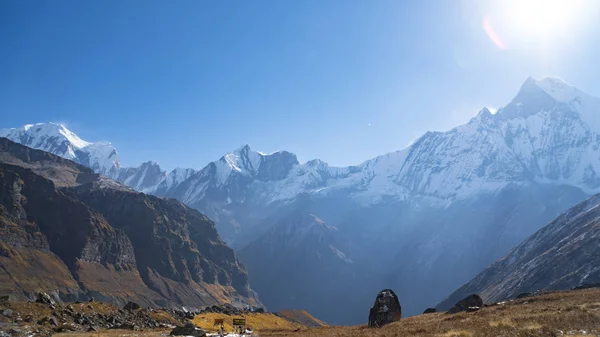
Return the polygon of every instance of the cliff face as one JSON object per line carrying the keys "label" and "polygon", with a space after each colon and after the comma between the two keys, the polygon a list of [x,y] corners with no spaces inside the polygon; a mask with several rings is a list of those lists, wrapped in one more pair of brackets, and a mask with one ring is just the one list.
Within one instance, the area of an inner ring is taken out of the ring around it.
{"label": "cliff face", "polygon": [[162,199],[135,192],[117,183],[94,174],[88,169],[64,159],[0,139],[0,248],[0,292],[28,297],[38,291],[53,292],[65,299],[84,299],[90,296],[118,304],[133,300],[147,306],[200,306],[224,303],[236,297],[250,304],[256,304],[257,300],[249,286],[246,270],[238,261],[233,252],[219,237],[212,222],[201,214],[174,200]]}

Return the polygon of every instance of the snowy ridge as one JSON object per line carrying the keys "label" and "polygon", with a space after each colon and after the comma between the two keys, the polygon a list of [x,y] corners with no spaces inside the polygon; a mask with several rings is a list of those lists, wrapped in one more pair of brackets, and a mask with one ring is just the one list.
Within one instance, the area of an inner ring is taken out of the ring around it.
{"label": "snowy ridge", "polygon": [[116,149],[110,143],[106,142],[91,143],[83,140],[64,126],[65,125],[54,123],[39,123],[37,124],[31,124],[18,128],[0,130],[0,137],[5,137],[11,140],[33,148],[43,150],[71,160],[74,160],[93,169],[97,172],[107,175],[113,174],[121,167]]}
{"label": "snowy ridge", "polygon": [[319,159],[300,164],[294,154],[284,151],[267,154],[252,150],[247,144],[200,169],[177,169],[167,174],[156,164],[145,163],[136,168],[119,169],[117,153],[109,143],[91,143],[84,141],[61,125],[52,123],[29,125],[17,129],[1,130],[0,134],[32,147],[45,150],[90,166],[95,170],[141,191],[177,198],[191,205],[207,200],[212,203],[242,203],[250,200],[262,204],[293,200],[302,194],[323,195],[338,191],[344,191],[362,204],[375,204],[386,198],[401,200],[417,197],[442,204],[469,198],[479,193],[494,193],[509,185],[542,184],[570,185],[591,193],[600,192],[600,138],[597,132],[600,128],[600,101],[557,79],[536,80],[528,78],[512,101],[493,115],[485,107],[470,122],[446,132],[428,132],[407,148],[371,159],[357,166],[345,167],[331,167]]}

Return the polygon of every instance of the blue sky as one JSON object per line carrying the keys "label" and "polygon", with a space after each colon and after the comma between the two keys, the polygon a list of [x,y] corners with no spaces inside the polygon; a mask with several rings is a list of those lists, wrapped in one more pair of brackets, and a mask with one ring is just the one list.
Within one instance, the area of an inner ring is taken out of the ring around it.
{"label": "blue sky", "polygon": [[[285,149],[297,154],[302,161],[319,158],[336,165],[350,165],[404,147],[427,130],[446,130],[469,120],[483,106],[497,108],[509,102],[527,76],[556,76],[594,95],[600,96],[600,47],[599,10],[590,0],[574,20],[563,23],[570,31],[555,26],[556,18],[548,16],[547,23],[531,25],[532,9],[509,8],[502,12],[486,1],[362,1],[344,0],[310,1],[44,1],[10,0],[0,1],[0,128],[17,127],[31,122],[60,121],[88,141],[109,140],[118,148],[123,165],[135,165],[147,160],[157,160],[165,167],[200,167],[245,143],[263,152]],[[507,46],[500,48],[481,24],[486,17]],[[544,44],[538,28],[545,27]]]}

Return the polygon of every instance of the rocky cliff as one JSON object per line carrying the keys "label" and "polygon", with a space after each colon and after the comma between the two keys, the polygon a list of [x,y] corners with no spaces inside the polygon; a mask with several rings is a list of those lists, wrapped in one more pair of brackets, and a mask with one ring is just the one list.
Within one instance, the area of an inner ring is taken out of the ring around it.
{"label": "rocky cliff", "polygon": [[219,237],[212,222],[208,218],[177,201],[149,196],[97,175],[87,168],[47,153],[27,148],[6,139],[0,139],[0,261],[0,293],[9,293],[21,297],[29,297],[38,291],[51,292],[64,299],[85,299],[90,296],[118,304],[133,300],[147,306],[191,306],[196,307],[225,303],[235,297],[249,304],[256,304],[257,300],[249,285],[246,270],[238,261],[234,253]]}

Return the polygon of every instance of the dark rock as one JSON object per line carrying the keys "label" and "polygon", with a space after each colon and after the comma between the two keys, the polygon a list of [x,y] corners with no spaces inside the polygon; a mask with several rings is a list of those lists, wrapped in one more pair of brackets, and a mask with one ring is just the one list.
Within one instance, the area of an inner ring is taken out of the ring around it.
{"label": "dark rock", "polygon": [[89,302],[95,302],[95,298],[94,297],[90,297]]}
{"label": "dark rock", "polygon": [[584,284],[577,286],[573,287],[572,290],[579,290],[595,288],[600,288],[600,283],[592,283],[590,284]]}
{"label": "dark rock", "polygon": [[425,314],[436,313],[436,309],[434,308],[428,308],[422,313]]}
{"label": "dark rock", "polygon": [[28,323],[31,323],[33,320],[33,316],[31,315],[27,315],[24,317],[24,321]]}
{"label": "dark rock", "polygon": [[55,305],[55,301],[46,293],[41,292],[39,293],[38,294],[36,300],[37,303],[42,303],[51,305]]}
{"label": "dark rock", "polygon": [[370,327],[380,327],[386,324],[388,324],[401,319],[401,308],[397,295],[390,289],[385,289],[378,293],[373,307],[370,309],[368,325]]}
{"label": "dark rock", "polygon": [[7,309],[3,310],[2,314],[6,317],[10,318],[12,315],[13,311],[10,309]]}
{"label": "dark rock", "polygon": [[59,327],[63,330],[61,331],[77,331],[78,329],[78,327],[76,325],[72,324],[64,324]]}
{"label": "dark rock", "polygon": [[264,313],[265,311],[265,309],[263,308],[258,308],[253,312],[260,313]]}
{"label": "dark rock", "polygon": [[91,325],[87,330],[89,332],[96,332],[100,330],[95,326]]}
{"label": "dark rock", "polygon": [[135,303],[136,302],[129,301],[123,308],[123,309],[128,310],[136,310],[140,308],[139,304]]}
{"label": "dark rock", "polygon": [[127,330],[137,330],[139,329],[135,324],[131,323],[123,323],[125,324],[117,325],[115,328]]}
{"label": "dark rock", "polygon": [[515,299],[520,299],[529,297],[533,296],[533,293],[531,292],[523,292],[525,293],[521,293],[516,296]]}
{"label": "dark rock", "polygon": [[0,302],[10,302],[14,301],[14,296],[12,295],[2,295],[4,296],[0,296]]}
{"label": "dark rock", "polygon": [[177,336],[190,336],[201,337],[206,336],[206,335],[205,331],[201,329],[196,327],[193,323],[189,323],[182,327],[177,327],[172,330],[170,334],[170,335]]}
{"label": "dark rock", "polygon": [[448,312],[449,314],[465,311],[467,311],[469,307],[477,307],[479,308],[483,306],[483,301],[480,296],[476,294],[472,294],[455,304],[455,306],[451,308]]}
{"label": "dark rock", "polygon": [[54,326],[58,326],[59,325],[57,319],[54,317],[50,317],[48,318],[47,319],[47,320],[50,324]]}

